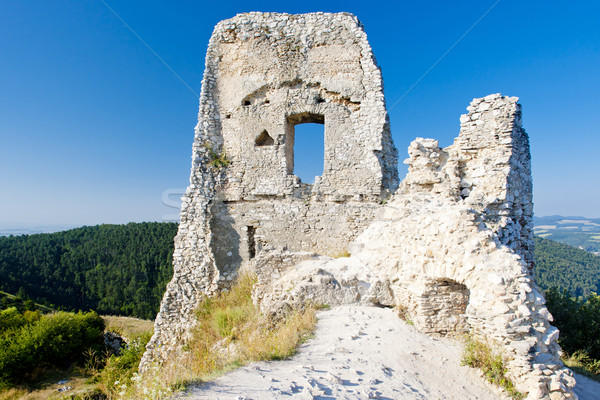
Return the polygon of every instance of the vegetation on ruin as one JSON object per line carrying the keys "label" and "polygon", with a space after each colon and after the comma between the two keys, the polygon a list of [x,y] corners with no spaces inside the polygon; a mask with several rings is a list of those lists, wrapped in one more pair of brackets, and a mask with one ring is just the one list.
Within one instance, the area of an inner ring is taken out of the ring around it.
{"label": "vegetation on ruin", "polygon": [[221,169],[229,166],[231,162],[224,151],[220,153],[216,151],[208,144],[204,146],[208,151],[210,159],[209,164],[213,169]]}
{"label": "vegetation on ruin", "polygon": [[507,371],[502,353],[491,345],[481,340],[476,338],[472,335],[465,335],[464,347],[461,364],[480,369],[483,373],[484,377],[491,383],[501,387],[514,399],[524,399],[524,394],[516,390],[514,384],[510,378],[506,375]]}
{"label": "vegetation on ruin", "polygon": [[101,374],[110,399],[162,399],[192,383],[211,380],[228,371],[252,361],[285,359],[295,354],[297,347],[311,336],[316,323],[315,308],[309,307],[303,310],[293,311],[283,318],[273,322],[252,303],[251,293],[256,279],[253,275],[245,274],[239,277],[235,285],[213,298],[206,297],[200,304],[196,311],[197,324],[191,339],[184,348],[184,354],[175,361],[168,361],[164,367],[152,366],[143,379],[129,368],[130,363],[123,368],[118,365],[108,365]]}

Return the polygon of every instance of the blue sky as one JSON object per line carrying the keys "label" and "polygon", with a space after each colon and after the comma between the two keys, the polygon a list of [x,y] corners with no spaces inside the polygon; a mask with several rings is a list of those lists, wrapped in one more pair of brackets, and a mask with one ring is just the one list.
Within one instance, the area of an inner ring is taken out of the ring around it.
{"label": "blue sky", "polygon": [[[160,220],[176,217],[178,210],[163,205],[169,194],[183,190],[188,184],[192,141],[207,43],[216,22],[245,11],[274,11],[296,13],[315,11],[348,11],[357,15],[363,24],[382,70],[388,107],[403,99],[389,110],[394,140],[403,160],[410,141],[418,136],[436,138],[446,147],[459,132],[459,117],[472,98],[498,92],[522,98],[524,126],[530,136],[533,161],[535,213],[540,216],[555,214],[600,217],[600,131],[600,2],[529,1],[501,0],[410,93],[405,93],[496,1],[313,2],[268,2],[132,1],[104,0],[182,79],[185,85],[99,0],[2,0],[0,6],[0,228],[19,225],[75,225]],[[401,176],[407,171],[401,164]]]}

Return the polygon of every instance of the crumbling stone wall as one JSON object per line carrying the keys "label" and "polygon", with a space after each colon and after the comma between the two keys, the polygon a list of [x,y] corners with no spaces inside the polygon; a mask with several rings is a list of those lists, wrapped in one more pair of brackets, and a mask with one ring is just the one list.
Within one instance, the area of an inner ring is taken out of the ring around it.
{"label": "crumbling stone wall", "polygon": [[563,367],[557,342],[558,331],[550,325],[551,318],[540,290],[533,281],[531,271],[532,250],[531,213],[532,207],[530,161],[528,138],[521,126],[519,105],[516,98],[496,94],[472,101],[468,114],[461,117],[461,133],[450,147],[440,148],[436,140],[418,138],[409,146],[409,172],[394,195],[379,211],[374,221],[349,245],[350,257],[336,259],[321,257],[305,260],[291,268],[278,271],[277,278],[256,292],[264,311],[275,313],[297,306],[308,300],[330,304],[360,303],[395,306],[422,331],[435,334],[471,332],[501,348],[507,358],[509,373],[519,390],[528,394],[528,399],[573,398],[574,380],[571,371]]}
{"label": "crumbling stone wall", "polygon": [[[528,136],[521,126],[521,110],[516,98],[496,94],[474,100],[461,118],[461,132],[450,147],[440,148],[436,140],[418,138],[409,146],[409,174],[398,187],[396,153],[392,144],[379,71],[359,22],[352,15],[318,13],[299,15],[250,12],[219,23],[209,43],[194,145],[190,185],[183,199],[179,231],[175,240],[174,271],[155,323],[155,332],[141,365],[141,370],[178,352],[193,324],[192,314],[200,298],[227,287],[241,268],[253,269],[260,278],[253,295],[265,312],[276,315],[309,301],[330,304],[362,303],[398,307],[423,331],[436,334],[469,331],[500,346],[507,357],[510,376],[529,399],[573,399],[574,378],[559,360],[558,331],[553,326],[541,292],[533,281],[532,190]],[[310,186],[294,175],[295,125],[307,122],[324,123],[325,157],[323,175]],[[351,257],[332,258],[349,250]]]}
{"label": "crumbling stone wall", "polygon": [[[179,231],[175,240],[174,277],[168,286],[155,325],[155,332],[142,363],[142,369],[152,360],[161,360],[184,341],[192,323],[192,312],[202,295],[210,295],[229,284],[240,268],[254,263],[254,258],[264,248],[335,255],[344,253],[350,241],[371,222],[378,207],[398,187],[397,152],[392,143],[380,72],[363,29],[356,17],[346,13],[333,14],[319,13],[296,15],[269,13],[250,13],[236,16],[217,25],[209,42],[193,151],[190,185],[183,199]],[[294,173],[294,142],[296,125],[309,122],[324,124],[324,173],[312,184],[303,183]]]}

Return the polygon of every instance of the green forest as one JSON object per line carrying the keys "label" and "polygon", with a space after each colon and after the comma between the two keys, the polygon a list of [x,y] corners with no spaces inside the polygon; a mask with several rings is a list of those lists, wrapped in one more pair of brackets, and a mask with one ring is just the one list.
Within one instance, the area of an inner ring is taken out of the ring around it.
{"label": "green forest", "polygon": [[154,319],[166,286],[172,275],[173,240],[177,230],[177,223],[147,223],[130,223],[126,225],[102,225],[78,228],[55,233],[0,237],[0,290],[56,309],[71,310],[94,310],[102,314],[128,315],[146,319]]}
{"label": "green forest", "polygon": [[539,237],[535,237],[535,275],[536,283],[545,291],[551,288],[556,288],[560,292],[565,290],[573,296],[586,298],[592,293],[600,293],[600,257],[586,251],[575,248],[568,245]]}
{"label": "green forest", "polygon": [[[177,223],[132,223],[125,225],[103,225],[79,228],[55,233],[0,237],[0,290],[54,308],[66,310],[94,310],[102,314],[126,315],[152,320],[158,311],[159,305],[166,286],[172,275],[173,240],[177,230]],[[560,292],[564,290],[576,297],[586,298],[593,292],[600,293],[600,257],[558,242],[535,237],[536,281],[544,291],[554,287]]]}

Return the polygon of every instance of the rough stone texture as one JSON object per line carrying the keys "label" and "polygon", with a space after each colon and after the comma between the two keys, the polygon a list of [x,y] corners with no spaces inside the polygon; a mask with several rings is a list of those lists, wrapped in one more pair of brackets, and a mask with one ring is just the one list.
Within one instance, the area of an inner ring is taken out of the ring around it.
{"label": "rough stone texture", "polygon": [[[469,331],[500,346],[508,360],[509,374],[529,399],[574,398],[572,373],[559,360],[558,331],[548,323],[551,319],[539,289],[533,281],[532,191],[528,137],[521,127],[521,110],[516,98],[494,94],[473,101],[461,119],[461,133],[450,147],[440,148],[436,140],[418,138],[409,146],[409,174],[397,188],[396,152],[392,144],[382,90],[381,77],[360,24],[352,15],[315,13],[300,15],[249,13],[219,23],[209,44],[194,146],[191,182],[183,201],[179,231],[175,241],[174,276],[167,289],[141,369],[177,353],[193,323],[192,313],[200,298],[226,287],[240,269],[253,270],[260,278],[253,295],[264,311],[276,316],[308,302],[331,304],[367,304],[398,307],[420,330],[436,335]],[[312,185],[303,184],[293,173],[294,126],[307,121],[325,124],[325,158],[323,175]]]}
{"label": "rough stone texture", "polygon": [[543,296],[531,277],[532,243],[531,221],[532,217],[531,177],[528,139],[520,124],[520,109],[516,98],[492,95],[472,101],[469,114],[461,117],[462,131],[451,147],[440,149],[436,140],[418,138],[409,146],[409,173],[394,196],[381,209],[374,222],[351,243],[349,258],[314,258],[279,272],[268,287],[260,287],[257,292],[263,308],[274,315],[308,301],[331,304],[368,303],[397,306],[422,331],[434,334],[470,331],[500,346],[508,358],[509,371],[519,390],[528,393],[530,399],[549,398],[574,398],[572,391],[574,381],[571,371],[563,367],[557,342],[558,331],[549,324],[550,317]]}
{"label": "rough stone texture", "polygon": [[[202,295],[210,295],[228,284],[243,265],[250,264],[264,246],[290,252],[308,251],[334,255],[345,251],[349,242],[372,221],[376,208],[398,187],[397,152],[392,143],[382,88],[382,79],[364,32],[356,17],[345,13],[336,14],[316,13],[297,15],[269,13],[248,13],[221,22],[216,26],[209,43],[193,152],[190,184],[183,199],[179,231],[175,240],[174,277],[168,286],[155,325],[155,331],[142,365],[142,369],[152,359],[162,359],[185,340],[192,321],[192,312]],[[324,172],[313,185],[302,183],[294,173],[294,126],[306,122],[324,123]]]}

